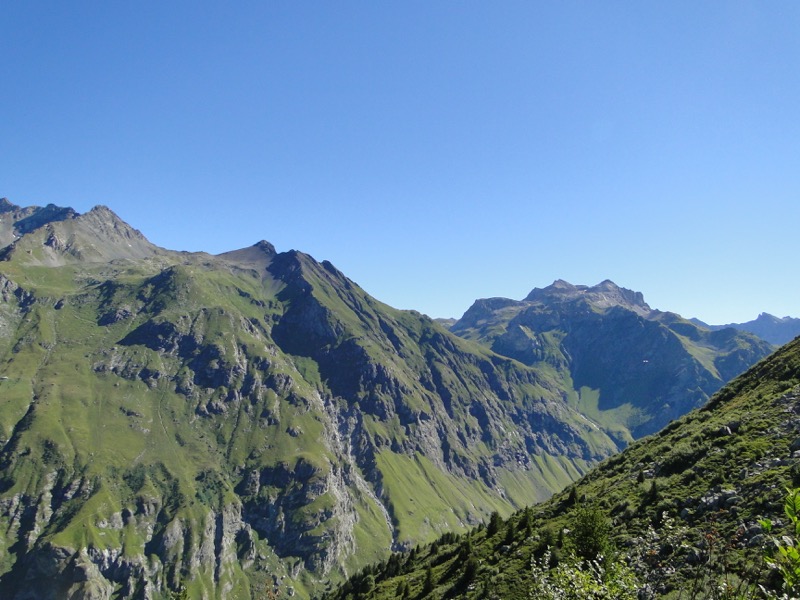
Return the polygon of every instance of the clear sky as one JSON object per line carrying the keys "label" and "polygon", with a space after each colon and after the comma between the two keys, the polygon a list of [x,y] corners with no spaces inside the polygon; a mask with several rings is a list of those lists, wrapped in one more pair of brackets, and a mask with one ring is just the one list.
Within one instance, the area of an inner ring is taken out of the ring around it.
{"label": "clear sky", "polygon": [[103,203],[161,247],[219,253],[268,239],[281,251],[295,248],[330,261],[380,301],[437,316],[460,316],[477,297],[520,297],[557,279],[592,285],[606,279],[642,292],[651,306],[716,323],[751,320],[761,311],[800,317],[800,2],[661,2],[295,1],[220,2],[16,1],[0,2],[0,195],[19,205],[55,203],[83,212]]}

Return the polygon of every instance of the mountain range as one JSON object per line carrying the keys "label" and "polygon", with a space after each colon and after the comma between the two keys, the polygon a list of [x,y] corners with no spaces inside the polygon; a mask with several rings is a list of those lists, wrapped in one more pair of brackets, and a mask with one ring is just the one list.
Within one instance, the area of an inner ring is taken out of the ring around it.
{"label": "mountain range", "polygon": [[0,199],[0,586],[9,598],[161,598],[184,588],[192,598],[252,598],[274,591],[302,597],[396,550],[403,550],[550,497],[638,437],[701,404],[726,381],[774,349],[750,334],[728,329],[715,332],[674,315],[650,310],[639,295],[606,282],[591,289],[559,282],[520,301],[480,300],[449,330],[416,311],[398,311],[373,298],[331,264],[296,251],[279,252],[267,241],[216,256],[159,249],[104,206],[83,214],[53,205],[23,208]]}
{"label": "mountain range", "polygon": [[725,325],[709,325],[697,319],[691,319],[697,324],[712,330],[719,330],[727,328],[731,328],[752,333],[774,345],[783,345],[800,335],[800,319],[787,316],[780,318],[767,313],[760,313],[756,319],[742,323],[733,323]]}

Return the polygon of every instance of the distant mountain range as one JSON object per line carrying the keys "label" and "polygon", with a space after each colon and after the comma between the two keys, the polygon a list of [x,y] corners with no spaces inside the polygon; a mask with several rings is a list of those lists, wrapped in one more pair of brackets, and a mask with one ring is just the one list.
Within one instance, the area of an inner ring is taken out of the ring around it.
{"label": "distant mountain range", "polygon": [[774,345],[783,345],[800,335],[800,318],[787,317],[779,318],[767,313],[762,313],[754,320],[743,323],[733,323],[725,325],[709,325],[697,319],[691,319],[695,323],[713,330],[719,330],[727,328],[731,328],[752,333]]}
{"label": "distant mountain range", "polygon": [[549,497],[639,436],[704,402],[722,383],[773,350],[753,335],[728,329],[716,333],[674,315],[650,310],[639,295],[606,282],[591,289],[559,282],[522,300],[480,300],[449,330],[417,312],[396,310],[374,299],[327,261],[319,262],[298,251],[278,252],[267,241],[216,256],[159,249],[104,206],[83,214],[53,205],[23,208],[0,199],[0,588],[8,598],[162,598],[185,587],[191,598],[248,598],[273,591],[303,597],[395,549],[407,548]]}

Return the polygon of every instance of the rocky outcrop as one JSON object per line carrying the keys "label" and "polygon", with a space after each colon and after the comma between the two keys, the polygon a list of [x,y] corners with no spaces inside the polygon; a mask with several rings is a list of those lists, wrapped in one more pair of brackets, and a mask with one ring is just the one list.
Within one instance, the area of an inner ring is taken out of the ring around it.
{"label": "rocky outcrop", "polygon": [[242,519],[237,504],[229,504],[219,512],[211,511],[193,522],[178,517],[164,524],[161,512],[133,512],[133,507],[116,514],[111,523],[98,520],[90,524],[108,533],[127,531],[128,535],[139,535],[144,542],[139,553],[123,546],[99,547],[92,544],[78,548],[38,542],[32,535],[33,544],[15,569],[17,577],[4,576],[4,589],[11,598],[23,600],[55,600],[63,598],[88,599],[129,598],[158,598],[166,590],[180,588],[182,582],[203,579],[208,582],[207,595],[226,598],[236,583],[239,561],[252,560],[252,544],[247,544],[249,529]]}

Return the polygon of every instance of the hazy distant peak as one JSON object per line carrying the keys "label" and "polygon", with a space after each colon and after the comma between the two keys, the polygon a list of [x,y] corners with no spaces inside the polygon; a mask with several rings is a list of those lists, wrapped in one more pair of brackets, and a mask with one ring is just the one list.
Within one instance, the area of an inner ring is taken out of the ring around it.
{"label": "hazy distant peak", "polygon": [[758,316],[754,322],[757,323],[768,323],[775,324],[790,323],[796,321],[797,319],[788,315],[783,317],[778,317],[766,312],[761,312]]}
{"label": "hazy distant peak", "polygon": [[715,330],[727,328],[732,328],[752,333],[773,344],[778,345],[782,345],[790,341],[800,335],[800,319],[789,316],[780,318],[765,312],[761,312],[755,320],[742,323],[731,323],[724,325],[707,325],[710,329]]}

